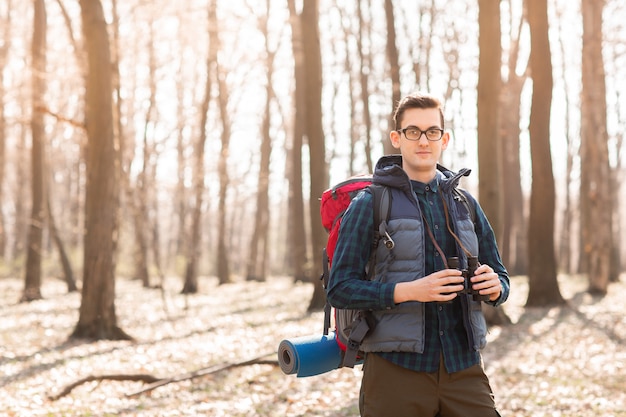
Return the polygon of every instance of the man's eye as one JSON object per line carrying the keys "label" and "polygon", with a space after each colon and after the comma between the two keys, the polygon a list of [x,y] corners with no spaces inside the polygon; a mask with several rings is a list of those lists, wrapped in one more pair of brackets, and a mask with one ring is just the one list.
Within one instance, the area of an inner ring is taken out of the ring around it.
{"label": "man's eye", "polygon": [[405,132],[409,135],[412,136],[417,136],[420,132],[419,130],[415,129],[409,129]]}
{"label": "man's eye", "polygon": [[427,129],[426,135],[430,138],[438,138],[441,134],[440,130],[436,129],[429,129],[428,131]]}

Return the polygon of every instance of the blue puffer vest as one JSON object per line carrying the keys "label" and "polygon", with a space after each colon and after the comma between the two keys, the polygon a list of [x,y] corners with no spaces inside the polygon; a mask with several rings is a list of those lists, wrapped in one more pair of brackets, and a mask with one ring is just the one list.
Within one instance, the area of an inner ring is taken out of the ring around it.
{"label": "blue puffer vest", "polygon": [[[426,234],[418,202],[408,177],[401,166],[402,160],[399,155],[383,156],[378,162],[374,175],[374,182],[390,187],[392,201],[389,222],[383,222],[380,227],[381,236],[388,232],[395,244],[391,250],[383,244],[378,245],[376,255],[376,268],[373,279],[383,282],[402,282],[411,281],[425,276],[424,249]],[[425,303],[415,301],[398,304],[394,308],[372,312],[377,323],[375,329],[368,334],[361,346],[361,350],[368,352],[412,352],[423,353],[425,340]],[[478,255],[478,241],[474,228],[474,223],[463,203],[454,198],[453,190],[458,184],[460,177],[469,174],[469,170],[463,169],[457,175],[450,171],[438,171],[440,191],[446,201],[454,230],[464,246],[474,255]],[[486,344],[487,326],[481,310],[481,303],[472,299],[471,295],[461,294],[463,317],[469,345],[475,350],[481,350]],[[467,268],[467,259],[465,253],[458,248],[459,260],[461,268]]]}

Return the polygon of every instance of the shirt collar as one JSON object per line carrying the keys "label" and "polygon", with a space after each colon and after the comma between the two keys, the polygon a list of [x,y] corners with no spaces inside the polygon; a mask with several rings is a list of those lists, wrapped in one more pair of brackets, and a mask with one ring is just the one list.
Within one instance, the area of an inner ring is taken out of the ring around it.
{"label": "shirt collar", "polygon": [[438,193],[440,175],[441,175],[438,171],[436,176],[427,184],[413,180],[411,180],[411,184],[413,189],[416,193],[425,194],[428,192]]}

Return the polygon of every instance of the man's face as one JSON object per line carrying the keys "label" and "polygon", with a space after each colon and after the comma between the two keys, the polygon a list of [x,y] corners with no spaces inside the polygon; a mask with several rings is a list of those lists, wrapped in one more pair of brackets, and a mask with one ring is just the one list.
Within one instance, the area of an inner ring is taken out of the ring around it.
{"label": "man's face", "polygon": [[[403,158],[403,168],[409,176],[409,178],[422,182],[428,182],[434,178],[436,171],[436,165],[439,161],[442,151],[447,148],[449,137],[449,133],[444,133],[440,140],[434,141],[427,140],[426,135],[422,134],[418,140],[408,140],[403,133],[396,131],[391,131],[390,138],[393,146],[400,151]],[[439,109],[434,108],[430,109],[412,108],[405,111],[402,119],[400,129],[412,126],[416,127],[422,131],[434,128],[437,129],[442,129]]]}

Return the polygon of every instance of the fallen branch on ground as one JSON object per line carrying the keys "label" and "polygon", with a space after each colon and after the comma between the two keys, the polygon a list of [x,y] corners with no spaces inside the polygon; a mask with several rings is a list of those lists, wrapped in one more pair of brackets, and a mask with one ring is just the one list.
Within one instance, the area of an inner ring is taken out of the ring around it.
{"label": "fallen branch on ground", "polygon": [[83,378],[68,385],[59,393],[53,396],[49,396],[50,400],[55,401],[69,394],[73,389],[82,384],[94,381],[100,382],[105,380],[122,381],[135,381],[148,383],[149,385],[138,391],[132,393],[126,394],[126,397],[134,397],[171,383],[184,381],[234,368],[256,364],[266,364],[278,366],[278,360],[264,360],[264,358],[276,353],[270,353],[248,360],[236,363],[225,363],[214,365],[194,371],[171,377],[165,378],[160,378],[147,374],[121,374],[93,375]]}
{"label": "fallen branch on ground", "polygon": [[234,368],[256,364],[269,364],[274,366],[278,366],[278,360],[264,360],[262,359],[271,355],[275,355],[274,351],[273,353],[262,355],[252,359],[241,362],[220,364],[215,365],[169,378],[165,378],[154,382],[140,390],[132,393],[126,394],[127,397],[133,397],[154,390],[154,389],[171,383],[184,381]]}
{"label": "fallen branch on ground", "polygon": [[49,396],[49,400],[55,401],[69,394],[73,389],[82,384],[94,381],[100,382],[105,380],[124,381],[139,381],[149,383],[153,383],[161,380],[161,379],[148,374],[110,374],[106,375],[93,375],[83,378],[68,385],[59,393],[53,396]]}

